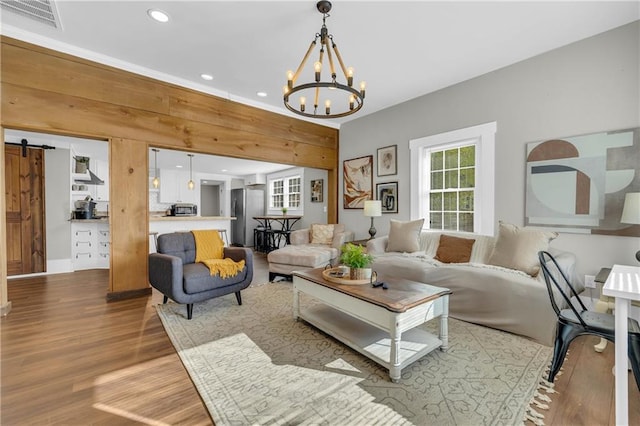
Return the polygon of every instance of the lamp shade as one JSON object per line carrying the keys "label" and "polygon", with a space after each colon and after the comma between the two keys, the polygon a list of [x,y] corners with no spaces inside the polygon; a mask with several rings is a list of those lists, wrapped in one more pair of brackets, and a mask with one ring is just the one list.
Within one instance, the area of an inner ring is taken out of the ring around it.
{"label": "lamp shade", "polygon": [[377,217],[382,215],[381,205],[381,201],[379,200],[368,200],[364,202],[364,215],[370,217]]}
{"label": "lamp shade", "polygon": [[[621,223],[634,224],[640,224],[640,192],[635,193],[627,193],[625,196],[625,200],[622,215],[620,221]],[[365,210],[366,208],[366,201],[365,203]]]}

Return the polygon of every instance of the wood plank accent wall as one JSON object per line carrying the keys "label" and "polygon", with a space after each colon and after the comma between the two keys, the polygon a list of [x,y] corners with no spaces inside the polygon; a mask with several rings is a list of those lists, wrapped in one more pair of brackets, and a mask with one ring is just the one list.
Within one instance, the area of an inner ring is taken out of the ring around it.
{"label": "wood plank accent wall", "polygon": [[[124,71],[6,37],[1,37],[1,127],[108,140],[110,145],[111,272],[109,293],[125,293],[147,288],[148,200],[148,150],[150,146],[323,169],[328,171],[328,223],[337,223],[338,161],[338,130],[259,109]],[[0,197],[4,197],[4,180],[0,178]],[[1,285],[7,287],[0,268]],[[6,249],[0,246],[1,253],[6,259]]]}

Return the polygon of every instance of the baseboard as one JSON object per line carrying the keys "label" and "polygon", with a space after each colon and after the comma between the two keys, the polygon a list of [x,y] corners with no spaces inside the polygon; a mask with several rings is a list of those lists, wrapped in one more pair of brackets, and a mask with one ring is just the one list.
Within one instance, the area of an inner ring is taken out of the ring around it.
{"label": "baseboard", "polygon": [[152,290],[150,286],[149,288],[117,292],[111,292],[107,293],[107,302],[112,302],[122,300],[135,298],[148,296],[152,294]]}
{"label": "baseboard", "polygon": [[1,306],[0,307],[0,316],[4,316],[8,315],[11,310],[12,306],[12,305],[11,301],[8,301],[7,303]]}

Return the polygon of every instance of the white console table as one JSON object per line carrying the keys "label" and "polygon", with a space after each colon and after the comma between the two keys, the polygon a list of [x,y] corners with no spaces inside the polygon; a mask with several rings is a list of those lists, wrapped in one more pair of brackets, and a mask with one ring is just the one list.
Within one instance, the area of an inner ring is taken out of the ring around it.
{"label": "white console table", "polygon": [[631,300],[640,300],[640,267],[636,267],[620,265],[614,265],[603,287],[603,294],[615,298],[615,399],[616,415],[615,419],[616,425],[628,425],[628,321],[629,306]]}

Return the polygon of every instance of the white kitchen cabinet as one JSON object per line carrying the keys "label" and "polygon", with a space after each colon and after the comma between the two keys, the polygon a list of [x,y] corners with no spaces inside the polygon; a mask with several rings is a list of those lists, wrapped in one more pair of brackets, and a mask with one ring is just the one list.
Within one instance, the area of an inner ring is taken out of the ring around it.
{"label": "white kitchen cabinet", "polygon": [[188,189],[188,182],[190,178],[189,172],[185,171],[168,169],[160,169],[159,203],[187,203],[198,204],[199,198],[199,186],[196,182],[196,187],[192,190]]}
{"label": "white kitchen cabinet", "polygon": [[257,174],[253,174],[248,176],[244,178],[244,181],[245,185],[257,185],[266,184],[266,175],[264,174],[259,173]]}
{"label": "white kitchen cabinet", "polygon": [[94,174],[104,181],[104,185],[93,185],[94,191],[93,198],[97,201],[109,201],[109,165],[107,161],[101,160],[95,160],[91,166],[91,169]]}
{"label": "white kitchen cabinet", "polygon": [[92,222],[74,221],[71,226],[72,236],[72,261],[74,270],[80,270],[102,268],[109,268],[110,264],[109,260],[110,254],[110,237],[109,224]]}

